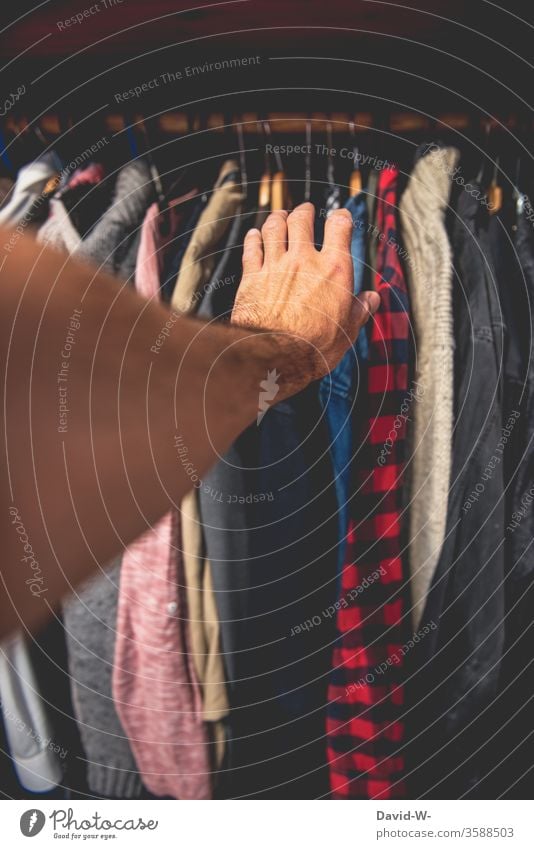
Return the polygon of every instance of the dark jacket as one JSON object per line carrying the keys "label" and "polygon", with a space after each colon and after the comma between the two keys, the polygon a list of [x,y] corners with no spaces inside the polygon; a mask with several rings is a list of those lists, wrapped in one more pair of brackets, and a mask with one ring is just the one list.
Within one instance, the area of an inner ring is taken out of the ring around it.
{"label": "dark jacket", "polygon": [[474,793],[486,770],[479,750],[485,744],[492,703],[499,686],[500,668],[505,638],[504,625],[505,602],[503,584],[504,573],[503,400],[503,323],[489,237],[489,214],[481,202],[462,190],[454,206],[450,234],[454,253],[455,289],[455,417],[453,458],[446,538],[428,598],[423,623],[435,622],[439,626],[420,641],[409,657],[408,700],[408,724],[411,743],[408,753],[408,776],[411,797],[457,798]]}
{"label": "dark jacket", "polygon": [[507,329],[504,362],[504,434],[507,439],[504,461],[505,505],[505,646],[501,664],[498,696],[492,709],[493,721],[488,727],[488,743],[484,751],[486,778],[482,786],[483,798],[531,799],[534,762],[534,739],[532,719],[534,708],[534,373],[533,347],[534,325],[534,244],[533,213],[527,198],[520,196],[507,215],[493,217],[492,250],[498,249],[499,258],[498,274],[500,295]]}

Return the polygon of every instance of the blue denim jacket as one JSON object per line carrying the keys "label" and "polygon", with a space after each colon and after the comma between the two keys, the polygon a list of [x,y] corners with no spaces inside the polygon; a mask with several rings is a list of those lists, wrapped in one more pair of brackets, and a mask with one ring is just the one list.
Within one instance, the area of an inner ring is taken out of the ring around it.
{"label": "blue denim jacket", "polygon": [[[324,410],[329,432],[331,458],[333,467],[338,505],[338,518],[339,540],[337,558],[339,575],[343,567],[348,523],[348,503],[350,496],[350,472],[353,449],[351,412],[354,406],[368,355],[368,339],[364,329],[333,371],[322,379],[320,387],[320,397]],[[344,207],[351,212],[353,223],[353,230],[351,242],[351,249],[354,271],[354,294],[358,294],[362,288],[365,265],[365,257],[367,222],[367,209],[365,192],[361,192],[356,196],[349,199]]]}

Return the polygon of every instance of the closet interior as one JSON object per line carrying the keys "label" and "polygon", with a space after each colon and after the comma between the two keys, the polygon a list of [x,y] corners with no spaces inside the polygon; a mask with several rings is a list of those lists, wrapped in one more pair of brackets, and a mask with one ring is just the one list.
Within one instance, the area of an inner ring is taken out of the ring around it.
{"label": "closet interior", "polygon": [[13,798],[496,798],[529,798],[533,777],[533,573],[534,421],[532,346],[534,282],[532,127],[527,75],[522,70],[528,35],[520,20],[487,3],[435,2],[409,8],[382,2],[261,2],[184,3],[101,0],[97,12],[85,15],[83,2],[29,8],[1,37],[5,92],[20,92],[0,116],[0,223],[107,269],[144,297],[159,299],[176,313],[227,323],[241,276],[241,253],[246,230],[262,226],[270,212],[310,201],[315,205],[315,243],[319,249],[330,211],[345,206],[353,218],[354,293],[375,288],[382,306],[333,372],[293,398],[276,404],[276,375],[266,374],[257,419],[202,480],[184,444],[176,443],[177,462],[190,469],[192,492],[62,606],[41,634],[18,634],[0,653],[3,796]]}

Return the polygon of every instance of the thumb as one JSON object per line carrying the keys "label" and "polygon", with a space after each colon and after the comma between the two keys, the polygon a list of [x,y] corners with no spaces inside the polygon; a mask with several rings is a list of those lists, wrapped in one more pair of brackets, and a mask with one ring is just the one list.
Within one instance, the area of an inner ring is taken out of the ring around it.
{"label": "thumb", "polygon": [[370,317],[376,313],[380,305],[380,297],[378,293],[373,291],[364,291],[353,299],[352,312],[352,321],[354,332],[354,338],[355,340],[362,327],[366,324]]}

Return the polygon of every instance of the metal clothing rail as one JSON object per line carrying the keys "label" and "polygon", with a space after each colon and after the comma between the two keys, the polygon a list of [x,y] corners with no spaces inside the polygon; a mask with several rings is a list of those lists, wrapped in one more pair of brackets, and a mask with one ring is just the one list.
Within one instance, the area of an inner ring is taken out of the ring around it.
{"label": "metal clothing rail", "polygon": [[[217,111],[204,116],[192,116],[185,112],[170,111],[150,119],[162,133],[185,134],[202,128],[222,132],[234,123],[240,125],[245,134],[259,134],[263,132],[262,122],[267,122],[276,133],[304,133],[310,121],[316,131],[326,130],[328,125],[334,133],[348,133],[351,128],[356,132],[364,132],[377,127],[397,133],[427,131],[463,130],[473,126],[473,117],[467,113],[453,112],[439,114],[435,120],[416,112],[392,112],[384,119],[377,120],[377,116],[370,111],[353,113],[341,112],[288,113],[278,112],[262,114],[252,112],[240,113],[230,117]],[[109,131],[116,132],[124,129],[130,123],[143,122],[144,115],[134,114],[130,122],[123,113],[108,113],[102,118],[103,124]],[[62,133],[61,118],[53,112],[42,116],[39,125],[42,131],[53,135]],[[479,119],[478,126],[482,129],[503,126],[512,130],[519,126],[518,116],[512,115],[500,120]],[[6,129],[15,132],[20,131],[27,123],[26,119],[10,117],[6,122]]]}

